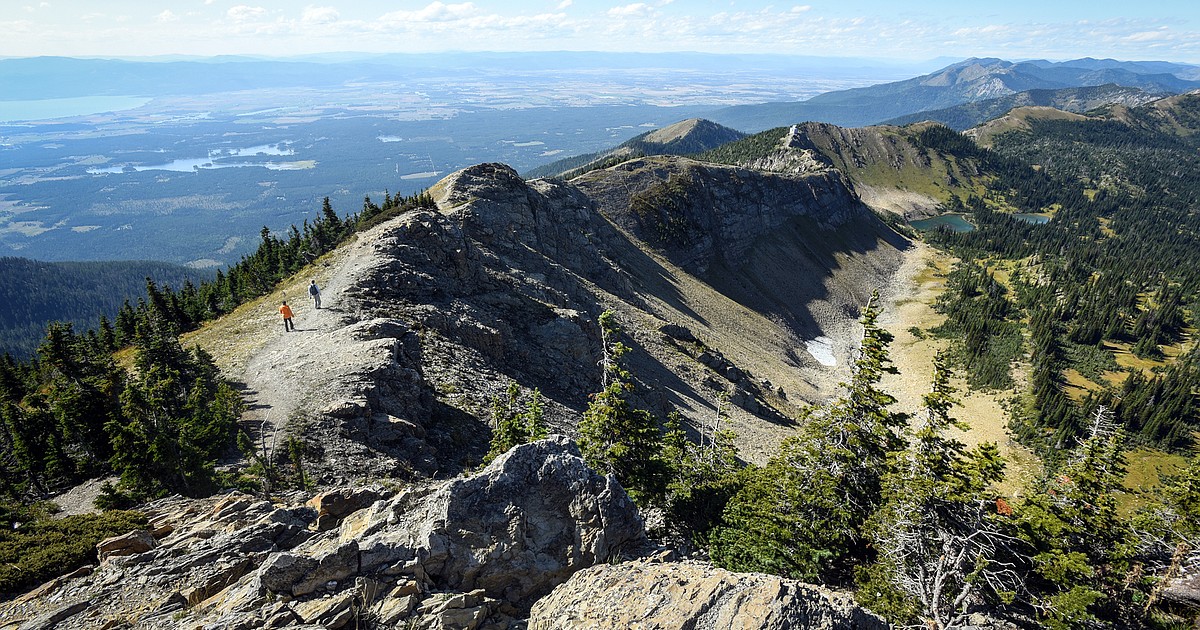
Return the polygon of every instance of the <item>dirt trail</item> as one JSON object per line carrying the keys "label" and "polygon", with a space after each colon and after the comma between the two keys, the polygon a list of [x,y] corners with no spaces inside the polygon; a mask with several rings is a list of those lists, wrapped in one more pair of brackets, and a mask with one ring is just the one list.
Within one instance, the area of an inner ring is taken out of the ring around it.
{"label": "dirt trail", "polygon": [[[269,444],[273,435],[282,430],[301,402],[303,392],[311,391],[316,372],[306,369],[322,334],[343,326],[346,318],[340,307],[344,285],[340,271],[346,262],[349,247],[343,247],[321,259],[270,294],[243,305],[230,314],[185,337],[184,345],[197,343],[213,354],[219,366],[227,377],[244,386],[243,395],[247,405],[242,422],[255,433],[263,432]],[[278,308],[284,300],[292,307],[295,331],[285,332]],[[306,289],[309,279],[316,280],[322,294],[322,309],[315,309]]]}

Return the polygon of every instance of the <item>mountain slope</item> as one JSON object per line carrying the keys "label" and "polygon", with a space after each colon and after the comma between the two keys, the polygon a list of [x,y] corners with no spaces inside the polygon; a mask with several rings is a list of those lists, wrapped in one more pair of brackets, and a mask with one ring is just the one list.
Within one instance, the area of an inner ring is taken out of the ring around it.
{"label": "mountain slope", "polygon": [[902,81],[825,93],[801,102],[737,106],[714,112],[710,117],[719,123],[743,130],[751,131],[803,121],[817,121],[852,127],[872,124],[912,114],[1001,97],[1031,90],[1094,86],[1114,83],[1156,93],[1177,93],[1200,87],[1200,83],[1178,76],[1191,73],[1192,67],[1180,65],[1158,66],[1120,65],[1098,68],[1094,60],[1054,63],[1044,61],[1016,63],[990,58],[965,60],[929,74]]}
{"label": "mountain slope", "polygon": [[[220,321],[191,338],[222,360],[250,334],[259,348],[223,368],[243,380],[252,399],[252,419],[271,429],[301,435],[314,459],[310,474],[321,484],[345,483],[357,475],[431,474],[459,469],[482,456],[491,399],[514,382],[545,395],[550,426],[569,433],[600,381],[598,315],[612,309],[623,326],[643,405],[661,417],[676,408],[695,426],[714,413],[722,392],[731,398],[730,420],[745,458],[762,458],[788,433],[794,404],[827,396],[842,378],[854,343],[857,312],[872,289],[887,286],[907,244],[871,214],[838,174],[777,174],[659,156],[596,171],[576,183],[522,179],[509,167],[488,163],[454,173],[430,190],[439,207],[411,211],[368,231],[330,256],[320,278],[326,309],[295,308],[298,332],[285,334],[278,325],[279,292],[245,308],[228,325]],[[686,202],[677,209],[691,241],[664,244],[621,212],[621,196],[672,185]],[[826,336],[835,367],[823,365],[805,351],[807,341]]]}
{"label": "mountain slope", "polygon": [[864,202],[875,209],[903,215],[910,218],[936,214],[942,205],[956,198],[982,193],[990,176],[977,157],[969,155],[956,155],[941,148],[933,139],[943,130],[952,135],[957,135],[937,125],[883,126],[848,128],[822,123],[809,122],[786,128],[776,128],[702,154],[699,158],[727,164],[737,164],[779,172],[807,171],[834,168],[849,178]]}
{"label": "mountain slope", "polygon": [[610,165],[635,156],[650,155],[684,155],[698,153],[742,138],[745,134],[704,119],[693,118],[641,134],[609,150],[562,159],[536,168],[524,174],[528,177],[572,176],[606,164]]}

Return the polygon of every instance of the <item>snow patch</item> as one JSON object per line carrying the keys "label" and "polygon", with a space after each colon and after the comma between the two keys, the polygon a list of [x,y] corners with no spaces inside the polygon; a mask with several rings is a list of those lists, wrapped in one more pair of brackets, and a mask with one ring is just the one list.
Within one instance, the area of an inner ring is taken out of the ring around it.
{"label": "snow patch", "polygon": [[836,366],[836,360],[833,349],[833,340],[825,336],[819,336],[813,339],[805,341],[806,351],[819,363],[824,366],[831,367]]}

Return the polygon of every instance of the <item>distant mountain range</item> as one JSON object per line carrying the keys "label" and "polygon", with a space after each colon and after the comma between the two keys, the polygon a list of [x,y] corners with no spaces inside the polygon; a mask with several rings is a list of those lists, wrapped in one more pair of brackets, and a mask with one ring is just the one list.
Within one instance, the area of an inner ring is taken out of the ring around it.
{"label": "distant mountain range", "polygon": [[477,77],[518,72],[542,75],[595,70],[621,71],[670,68],[714,72],[743,71],[748,68],[786,72],[799,70],[812,79],[895,76],[924,71],[929,65],[851,58],[846,59],[776,55],[733,55],[693,53],[511,52],[423,54],[333,54],[278,58],[240,56],[110,59],[58,57],[0,58],[0,101],[122,95],[151,96],[203,94],[228,91],[291,87],[337,86],[349,82],[407,82],[432,77]]}
{"label": "distant mountain range", "polygon": [[805,121],[817,121],[852,127],[875,124],[903,117],[919,116],[921,112],[940,110],[967,103],[991,100],[1033,90],[1048,90],[1113,85],[1139,89],[1151,95],[1165,96],[1200,88],[1200,67],[1166,62],[1128,62],[1087,58],[1064,62],[1030,61],[1017,63],[993,58],[972,58],[949,66],[933,73],[906,80],[821,94],[805,101],[736,106],[713,112],[711,119],[721,124],[745,131],[754,131]]}
{"label": "distant mountain range", "polygon": [[1100,86],[1053,90],[1036,89],[991,99],[967,103],[948,108],[923,111],[887,120],[884,124],[903,125],[924,121],[938,122],[960,131],[974,127],[1001,116],[1016,108],[1023,107],[1049,107],[1067,112],[1082,113],[1111,104],[1138,106],[1163,98],[1164,94],[1151,92],[1135,87],[1126,87],[1114,84]]}

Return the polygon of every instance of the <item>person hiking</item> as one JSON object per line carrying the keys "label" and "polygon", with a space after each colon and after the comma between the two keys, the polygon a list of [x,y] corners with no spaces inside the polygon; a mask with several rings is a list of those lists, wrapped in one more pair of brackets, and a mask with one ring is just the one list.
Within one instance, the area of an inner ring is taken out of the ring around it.
{"label": "person hiking", "polygon": [[285,331],[294,331],[295,329],[293,322],[292,323],[293,314],[290,308],[284,300],[279,310],[283,318],[285,327]]}
{"label": "person hiking", "polygon": [[321,300],[320,291],[314,280],[310,280],[308,291],[314,302],[314,306],[317,310],[321,308]]}

